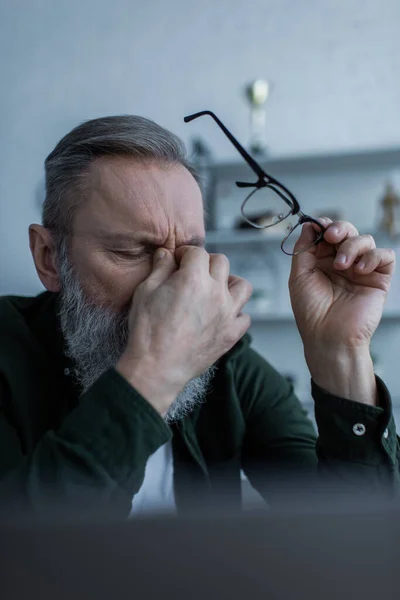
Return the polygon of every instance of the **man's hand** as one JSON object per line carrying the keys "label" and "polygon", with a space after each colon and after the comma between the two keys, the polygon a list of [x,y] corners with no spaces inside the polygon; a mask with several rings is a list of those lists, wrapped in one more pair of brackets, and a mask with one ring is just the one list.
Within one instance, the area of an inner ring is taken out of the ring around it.
{"label": "man's hand", "polygon": [[[376,404],[376,388],[369,348],[371,338],[380,321],[395,265],[395,253],[389,249],[377,249],[373,238],[368,235],[359,235],[353,224],[343,221],[333,223],[328,219],[320,219],[327,228],[322,243],[293,258],[289,286],[292,305],[298,328],[304,344],[305,356],[313,379],[321,387],[334,394],[371,404]],[[314,236],[313,225],[305,224],[299,241],[302,245]]]}
{"label": "man's hand", "polygon": [[250,326],[250,316],[241,313],[252,292],[250,283],[243,279],[229,276],[229,260],[223,255],[209,255],[204,249],[186,246],[178,249],[174,254],[162,248],[155,253],[153,271],[134,293],[130,315],[130,333],[127,347],[117,366],[117,370],[163,415],[186,384],[213,364],[243,336]]}

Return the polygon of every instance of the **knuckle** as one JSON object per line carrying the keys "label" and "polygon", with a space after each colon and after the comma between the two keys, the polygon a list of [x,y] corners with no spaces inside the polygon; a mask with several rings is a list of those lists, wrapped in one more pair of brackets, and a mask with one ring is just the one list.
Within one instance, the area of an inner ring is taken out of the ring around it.
{"label": "knuckle", "polygon": [[388,262],[395,264],[397,259],[395,250],[392,248],[386,248],[382,249],[378,249],[377,251],[380,255],[382,259]]}
{"label": "knuckle", "polygon": [[214,253],[216,254],[210,255],[212,260],[214,264],[218,264],[220,267],[224,267],[229,270],[230,264],[230,262],[228,258],[225,254],[219,253]]}
{"label": "knuckle", "polygon": [[225,254],[221,253],[220,253],[216,255],[218,260],[222,263],[228,266],[230,265],[230,262],[228,258]]}
{"label": "knuckle", "polygon": [[202,258],[206,255],[208,255],[208,252],[203,248],[198,246],[194,246],[190,245],[191,246],[184,246],[184,254],[190,254],[195,258],[193,259],[198,260]]}
{"label": "knuckle", "polygon": [[340,221],[336,223],[333,224],[338,226],[340,230],[344,232],[347,236],[347,239],[352,238],[359,236],[359,233],[356,227],[351,223],[347,221]]}
{"label": "knuckle", "polygon": [[247,279],[241,278],[240,280],[240,284],[241,288],[246,295],[251,295],[253,291],[253,285]]}
{"label": "knuckle", "polygon": [[195,252],[197,252],[199,256],[209,256],[209,254],[207,250],[203,247],[197,246],[192,246],[193,250],[194,248]]}
{"label": "knuckle", "polygon": [[362,236],[366,242],[369,242],[370,244],[375,246],[375,240],[374,238],[371,234],[367,233],[369,234],[365,234]]}
{"label": "knuckle", "polygon": [[355,227],[349,221],[343,220],[337,220],[332,223],[333,226],[337,227],[342,231],[350,231],[355,230]]}
{"label": "knuckle", "polygon": [[251,295],[253,292],[253,285],[247,280],[245,280],[246,288],[249,295]]}

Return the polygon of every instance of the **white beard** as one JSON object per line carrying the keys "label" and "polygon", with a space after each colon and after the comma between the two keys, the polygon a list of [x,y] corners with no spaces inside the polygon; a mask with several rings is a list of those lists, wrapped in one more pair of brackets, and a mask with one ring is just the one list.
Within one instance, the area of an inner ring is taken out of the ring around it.
{"label": "white beard", "polygon": [[[83,389],[84,394],[105,371],[116,365],[126,346],[129,332],[128,322],[129,308],[118,315],[108,308],[95,306],[86,299],[80,283],[67,256],[66,244],[63,243],[58,253],[58,261],[61,290],[59,318],[67,349],[67,354],[76,365],[75,374]],[[168,423],[178,421],[191,412],[195,406],[204,401],[209,389],[211,381],[215,373],[216,367],[212,366],[200,376],[193,379],[188,383],[170,407],[163,419]]]}

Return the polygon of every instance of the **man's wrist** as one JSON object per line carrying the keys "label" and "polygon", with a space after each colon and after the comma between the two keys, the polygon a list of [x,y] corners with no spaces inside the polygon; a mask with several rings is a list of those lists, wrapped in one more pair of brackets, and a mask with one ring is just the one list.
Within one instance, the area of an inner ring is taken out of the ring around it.
{"label": "man's wrist", "polygon": [[127,357],[123,355],[120,359],[115,367],[118,372],[135,388],[137,392],[153,406],[162,417],[167,411],[176,398],[180,391],[177,386],[173,386],[166,376],[163,376],[163,372],[158,365],[154,365],[150,360],[133,361]]}
{"label": "man's wrist", "polygon": [[333,395],[373,406],[378,406],[378,394],[371,356],[368,348],[343,348],[339,349],[325,348],[305,355],[312,379],[320,388]]}

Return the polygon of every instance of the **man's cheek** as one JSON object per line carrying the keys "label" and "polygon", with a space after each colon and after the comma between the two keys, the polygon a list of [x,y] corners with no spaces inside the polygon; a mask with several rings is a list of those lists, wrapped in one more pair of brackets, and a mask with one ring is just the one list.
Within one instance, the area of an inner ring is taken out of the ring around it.
{"label": "man's cheek", "polygon": [[134,266],[124,275],[124,282],[131,287],[132,291],[141,283],[149,277],[152,272],[153,268],[153,260],[142,260],[141,263]]}
{"label": "man's cheek", "polygon": [[130,304],[136,289],[140,284],[148,278],[152,270],[152,266],[150,262],[148,265],[143,264],[132,269],[114,274],[109,290],[114,299],[114,304],[118,310],[121,310]]}

